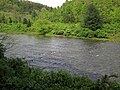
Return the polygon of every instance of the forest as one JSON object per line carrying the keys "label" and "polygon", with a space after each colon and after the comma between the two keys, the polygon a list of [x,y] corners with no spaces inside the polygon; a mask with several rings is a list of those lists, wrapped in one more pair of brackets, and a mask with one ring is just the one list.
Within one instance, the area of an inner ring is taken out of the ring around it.
{"label": "forest", "polygon": [[38,3],[30,2],[32,1],[20,0],[4,0],[0,1],[0,30],[1,32],[14,33],[28,33],[44,35],[49,36],[55,36],[70,37],[81,38],[100,39],[114,41],[120,41],[120,1],[118,0],[72,0],[70,1],[66,0],[66,2],[60,7],[53,8]]}

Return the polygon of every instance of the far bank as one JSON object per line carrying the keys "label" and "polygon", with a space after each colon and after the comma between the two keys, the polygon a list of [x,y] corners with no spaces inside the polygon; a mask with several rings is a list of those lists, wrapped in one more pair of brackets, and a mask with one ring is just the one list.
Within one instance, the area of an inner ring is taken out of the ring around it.
{"label": "far bank", "polygon": [[101,29],[99,29],[95,31],[93,31],[87,28],[82,28],[79,23],[77,24],[60,23],[52,23],[41,25],[29,27],[25,26],[27,25],[22,24],[18,23],[20,24],[1,24],[0,27],[0,32],[2,32],[14,34],[32,34],[43,35],[51,37],[57,37],[74,38],[86,39],[95,40],[105,40],[109,41],[120,42],[120,31],[119,27],[120,27],[119,23],[113,24],[109,24],[103,25],[105,26]]}

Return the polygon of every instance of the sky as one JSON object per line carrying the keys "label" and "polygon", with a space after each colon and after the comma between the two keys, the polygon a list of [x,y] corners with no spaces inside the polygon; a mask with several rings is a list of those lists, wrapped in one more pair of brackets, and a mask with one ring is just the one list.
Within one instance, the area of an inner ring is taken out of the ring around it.
{"label": "sky", "polygon": [[48,6],[53,7],[61,6],[66,0],[28,0],[30,1],[40,3]]}

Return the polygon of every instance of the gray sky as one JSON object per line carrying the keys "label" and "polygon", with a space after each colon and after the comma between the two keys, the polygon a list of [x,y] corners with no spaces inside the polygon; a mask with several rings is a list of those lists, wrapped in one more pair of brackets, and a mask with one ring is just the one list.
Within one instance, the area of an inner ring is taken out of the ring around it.
{"label": "gray sky", "polygon": [[67,0],[28,0],[30,1],[37,2],[45,5],[55,7],[60,6]]}

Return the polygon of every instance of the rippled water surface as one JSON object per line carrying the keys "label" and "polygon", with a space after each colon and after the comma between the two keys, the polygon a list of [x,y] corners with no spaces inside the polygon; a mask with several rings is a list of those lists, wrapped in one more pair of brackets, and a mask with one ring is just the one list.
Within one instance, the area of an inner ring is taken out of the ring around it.
{"label": "rippled water surface", "polygon": [[87,74],[91,75],[91,73],[93,78],[95,76],[93,75],[106,74],[111,74],[115,73],[120,74],[120,43],[111,42],[99,41],[94,41],[77,39],[65,38],[47,37],[38,36],[26,35],[10,35],[13,39],[14,40],[14,44],[12,48],[6,52],[6,55],[10,57],[13,56],[18,57],[22,57],[26,59],[32,67],[33,66],[38,67],[47,70],[55,70],[62,69],[78,74]]}

